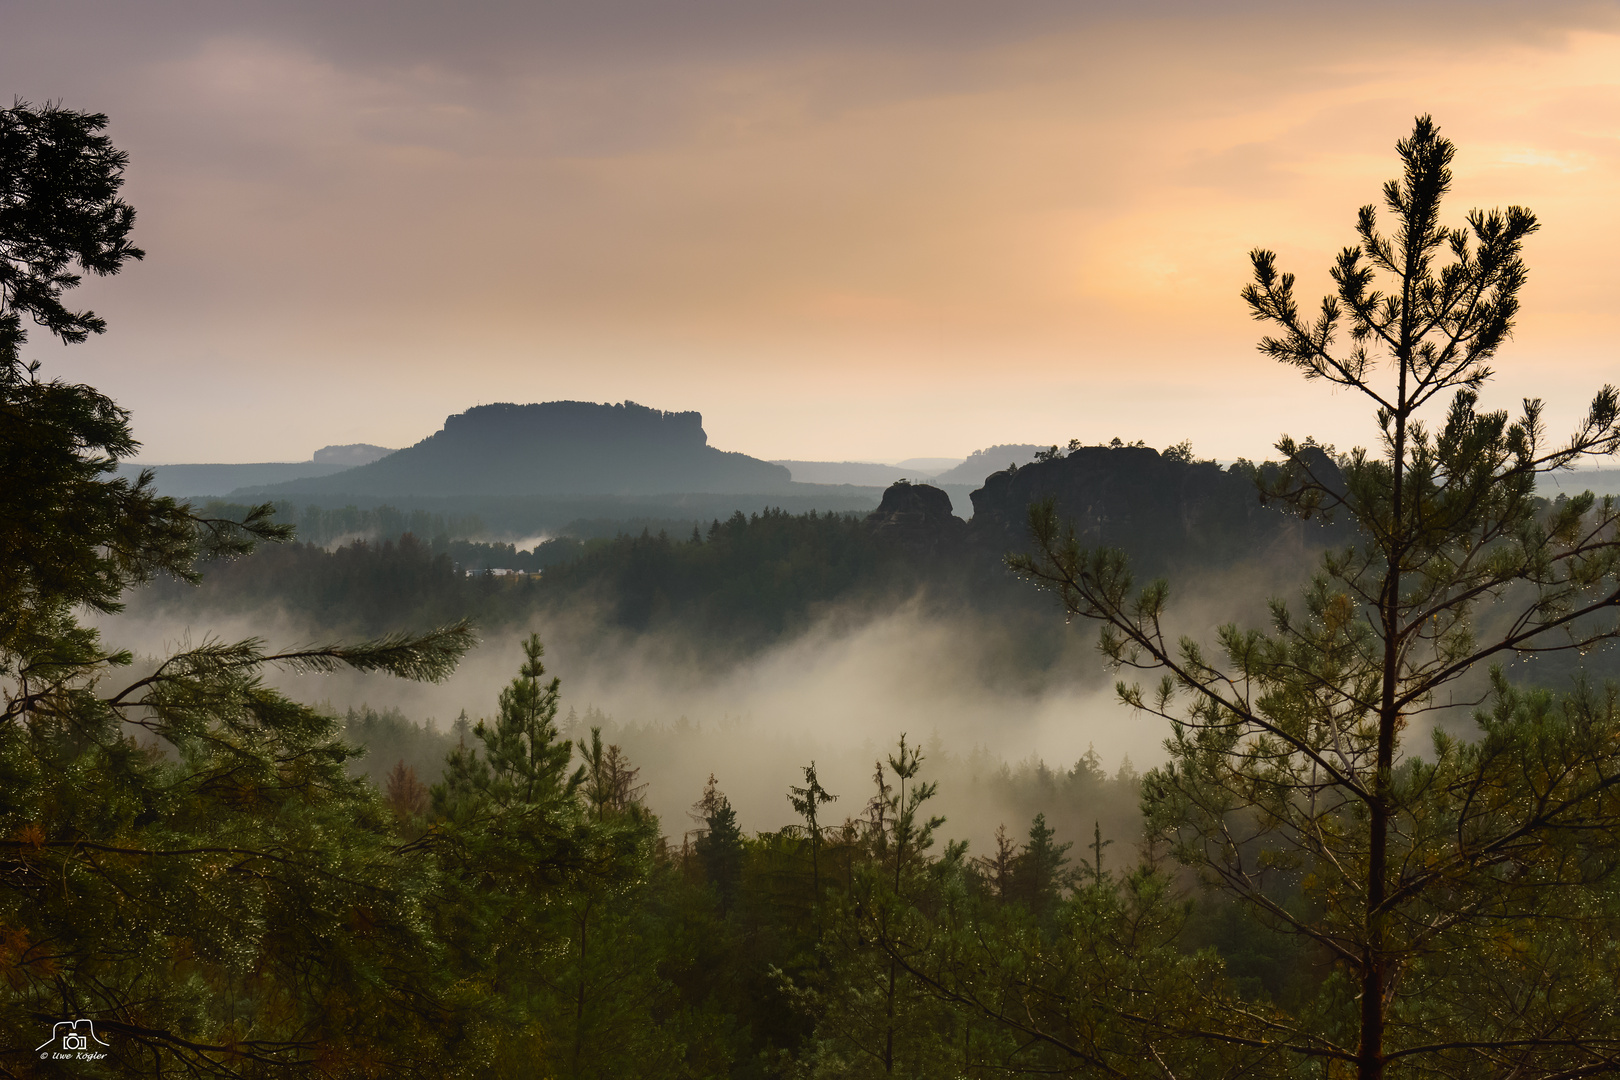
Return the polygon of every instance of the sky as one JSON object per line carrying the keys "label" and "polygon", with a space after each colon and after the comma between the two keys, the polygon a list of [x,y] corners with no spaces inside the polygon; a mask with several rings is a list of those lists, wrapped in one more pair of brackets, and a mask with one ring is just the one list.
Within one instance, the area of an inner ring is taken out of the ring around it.
{"label": "sky", "polygon": [[109,134],[131,157],[126,187],[145,261],[73,294],[109,321],[107,335],[70,349],[33,335],[47,374],[93,383],[131,409],[145,462],[301,460],[325,444],[410,445],[477,403],[578,399],[701,410],[712,445],[774,459],[899,461],[1009,443],[1191,440],[1199,457],[1263,457],[1282,432],[1350,447],[1373,437],[1368,407],[1263,358],[1239,295],[1252,247],[1274,248],[1308,297],[1326,290],[1329,260],[1351,240],[1355,213],[1397,169],[1392,144],[1425,112],[1459,145],[1450,221],[1474,207],[1529,205],[1544,224],[1530,242],[1523,315],[1485,400],[1499,407],[1542,396],[1556,428],[1568,424],[1601,383],[1620,380],[1620,7],[1614,4],[1058,2],[1054,0],[610,0],[440,3],[0,0],[0,92],[110,115]]}

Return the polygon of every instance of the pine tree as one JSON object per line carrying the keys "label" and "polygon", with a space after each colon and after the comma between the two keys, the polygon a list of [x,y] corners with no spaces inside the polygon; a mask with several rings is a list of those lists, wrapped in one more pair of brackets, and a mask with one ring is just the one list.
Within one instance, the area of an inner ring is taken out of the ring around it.
{"label": "pine tree", "polygon": [[1005,824],[1000,824],[994,836],[995,850],[993,855],[975,857],[969,863],[988,888],[991,895],[1000,903],[1012,902],[1015,894],[1014,877],[1017,868],[1018,846],[1013,838],[1008,835]]}
{"label": "pine tree", "polygon": [[[923,815],[923,806],[935,796],[936,783],[919,779],[924,755],[902,736],[896,751],[875,763],[874,788],[862,826],[864,858],[856,868],[848,895],[828,894],[827,930],[822,943],[826,971],[789,988],[790,995],[817,1018],[816,1034],[807,1061],[812,1076],[874,1077],[947,1075],[958,1058],[951,1010],[916,980],[906,965],[916,946],[899,944],[920,921],[915,905],[929,890],[928,881],[942,871],[926,857],[944,818]],[[958,870],[966,858],[964,845],[950,845],[942,862]]]}
{"label": "pine tree", "polygon": [[[1211,884],[1236,894],[1266,923],[1306,937],[1337,966],[1318,1013],[1246,1035],[1372,1080],[1397,1067],[1464,1076],[1472,1066],[1511,1076],[1572,1076],[1619,1066],[1620,1028],[1563,988],[1615,984],[1620,964],[1578,943],[1612,934],[1603,877],[1615,863],[1617,718],[1613,696],[1578,687],[1566,701],[1514,691],[1498,673],[1484,692],[1482,670],[1516,653],[1587,649],[1615,636],[1620,597],[1620,509],[1588,494],[1547,504],[1535,497],[1536,477],[1620,448],[1620,395],[1606,385],[1566,442],[1548,443],[1539,400],[1526,401],[1518,417],[1477,408],[1495,356],[1511,331],[1526,275],[1521,246],[1539,225],[1527,209],[1469,213],[1465,228],[1440,223],[1455,148],[1425,116],[1397,146],[1404,172],[1382,191],[1395,231],[1381,233],[1376,206],[1358,212],[1358,244],[1343,249],[1331,270],[1336,290],[1309,319],[1271,251],[1253,251],[1254,282],[1242,294],[1255,318],[1278,328],[1259,348],[1279,361],[1364,397],[1374,408],[1380,448],[1332,458],[1312,443],[1281,439],[1282,467],[1258,473],[1263,495],[1304,516],[1341,515],[1356,526],[1356,541],[1326,555],[1298,610],[1274,600],[1270,632],[1221,627],[1218,656],[1164,626],[1170,589],[1162,580],[1136,591],[1123,553],[1084,549],[1047,504],[1031,509],[1035,555],[1011,560],[1015,568],[1060,595],[1069,613],[1101,622],[1100,648],[1114,664],[1164,672],[1156,689],[1120,683],[1122,701],[1171,721],[1171,761],[1143,779],[1151,829]],[[1425,757],[1405,739],[1421,721],[1490,693],[1474,743],[1435,733]],[[1308,904],[1294,908],[1276,899],[1282,880],[1302,881]],[[1474,996],[1491,983],[1516,1004],[1492,1011]],[[1504,967],[1504,933],[1526,952]]]}
{"label": "pine tree", "polygon": [[601,821],[608,816],[627,813],[640,806],[647,784],[636,783],[641,769],[631,766],[621,746],[614,744],[603,746],[600,727],[592,727],[589,748],[585,750],[586,796],[594,819]]}
{"label": "pine tree", "polygon": [[127,241],[134,211],[116,198],[126,158],[101,134],[104,116],[20,104],[0,112],[0,695],[5,703],[0,733],[0,968],[0,1028],[9,1047],[37,1045],[43,1018],[90,1018],[108,1039],[114,1066],[124,1072],[243,1076],[316,1064],[333,1074],[381,1070],[405,1074],[448,1061],[444,1031],[423,1019],[454,1016],[420,910],[432,874],[399,853],[375,789],[349,775],[337,720],[265,687],[265,669],[383,671],[418,680],[445,678],[473,639],[466,626],[363,643],[271,651],[258,639],[230,643],[211,638],[118,685],[133,657],[76,620],[77,608],[113,613],[127,588],[161,573],[195,581],[200,556],[245,553],[256,541],[286,538],[266,505],[235,521],[210,519],[153,492],[149,474],[131,483],[110,475],[136,448],[126,411],[91,387],[39,379],[40,364],[23,362],[24,314],[68,344],[106,328],[92,312],[73,312],[61,302],[82,271],[109,275],[142,253]]}

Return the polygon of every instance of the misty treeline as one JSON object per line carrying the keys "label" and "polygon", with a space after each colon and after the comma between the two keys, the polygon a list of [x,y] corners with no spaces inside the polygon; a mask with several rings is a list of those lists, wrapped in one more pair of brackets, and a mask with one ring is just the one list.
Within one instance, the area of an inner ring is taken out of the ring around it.
{"label": "misty treeline", "polygon": [[[93,388],[48,378],[22,357],[25,315],[67,344],[105,330],[100,318],[61,303],[81,271],[110,275],[144,254],[129,241],[135,212],[118,198],[124,163],[96,115],[19,103],[0,115],[0,832],[0,1070],[38,1076],[38,1047],[58,1020],[93,1019],[109,1056],[66,1066],[81,1075],[603,1077],[615,1076],[1580,1077],[1620,1070],[1620,692],[1583,678],[1560,690],[1515,686],[1499,662],[1514,654],[1583,654],[1620,633],[1620,509],[1588,494],[1549,504],[1534,497],[1536,476],[1620,448],[1620,394],[1605,386],[1567,440],[1549,442],[1537,400],[1516,416],[1478,409],[1478,392],[1515,316],[1534,217],[1518,206],[1440,224],[1454,150],[1425,116],[1397,146],[1403,168],[1378,207],[1365,207],[1332,272],[1336,291],[1307,319],[1273,253],[1257,249],[1245,302],[1272,330],[1263,352],[1374,403],[1379,449],[1336,456],[1284,437],[1278,467],[1253,477],[1264,497],[1307,519],[1330,514],[1351,527],[1295,601],[1272,600],[1265,628],[1178,633],[1166,581],[1137,582],[1126,551],[1092,544],[1047,501],[1030,509],[1028,550],[1008,563],[1098,634],[1123,703],[1168,725],[1167,761],[1140,776],[1107,776],[1087,758],[1051,781],[1116,802],[1123,784],[1140,791],[1138,831],[1061,837],[1042,813],[978,850],[952,840],[928,750],[905,738],[879,754],[865,789],[828,792],[811,761],[784,791],[796,826],[747,835],[717,777],[695,794],[689,823],[650,814],[636,762],[593,725],[567,739],[557,725],[561,689],[535,637],[486,719],[458,726],[434,784],[399,758],[379,784],[356,772],[343,721],[268,686],[270,670],[383,672],[411,680],[443,680],[475,640],[466,621],[290,650],[209,638],[141,668],[82,621],[158,577],[190,582],[292,537],[269,505],[218,518],[115,475],[135,450],[127,412]],[[729,581],[720,534],[613,541],[623,574],[690,563]],[[1465,731],[1431,723],[1459,706],[1474,709]],[[827,531],[833,568],[844,522]]]}
{"label": "misty treeline", "polygon": [[[327,632],[378,634],[469,617],[490,633],[526,626],[540,616],[568,613],[571,623],[589,622],[604,632],[648,633],[684,643],[694,663],[719,664],[753,653],[801,632],[830,611],[884,611],[921,591],[941,613],[967,611],[994,622],[1016,649],[1008,649],[1013,666],[1049,666],[1056,654],[1048,604],[1021,587],[992,559],[974,558],[975,552],[924,554],[885,540],[852,515],[766,511],[748,515],[740,513],[673,537],[665,530],[581,541],[563,537],[535,546],[536,559],[558,558],[539,577],[467,574],[456,557],[458,542],[424,543],[411,534],[379,542],[357,541],[328,550],[312,544],[290,543],[264,547],[250,556],[209,564],[200,589],[172,579],[154,580],[131,597],[134,611],[225,615],[273,609]],[[505,556],[502,563],[528,570],[530,560]]]}
{"label": "misty treeline", "polygon": [[[373,545],[396,541],[408,534],[438,554],[448,554],[458,568],[474,572],[493,568],[535,571],[577,555],[582,541],[647,531],[670,531],[682,535],[697,524],[696,520],[620,516],[611,519],[573,518],[549,535],[543,532],[521,551],[514,543],[479,538],[491,532],[478,513],[454,514],[416,507],[401,508],[386,504],[363,507],[349,504],[340,507],[309,504],[302,507],[286,499],[270,503],[272,516],[276,523],[290,525],[301,542],[327,549],[358,543]],[[236,503],[223,499],[203,500],[197,512],[214,518],[239,518],[254,508],[253,504]],[[518,513],[509,506],[501,506],[508,515]]]}
{"label": "misty treeline", "polygon": [[[1037,753],[1012,763],[983,744],[959,753],[937,732],[920,741],[931,779],[940,784],[954,822],[976,827],[976,843],[985,843],[996,828],[1028,822],[1041,814],[1058,835],[1071,841],[1098,830],[1110,843],[1117,837],[1129,846],[1140,831],[1138,773],[1127,757],[1110,770],[1093,747],[1070,766],[1052,767]],[[385,793],[390,776],[407,771],[423,787],[440,782],[450,752],[468,742],[473,722],[465,712],[447,724],[414,721],[396,707],[378,708],[364,705],[347,707],[341,715],[341,736],[364,753],[349,760],[350,772],[367,777]],[[571,705],[556,723],[560,736],[580,748],[596,733],[636,761],[670,761],[695,743],[715,750],[708,762],[722,778],[753,766],[747,757],[729,756],[722,765],[718,748],[738,739],[739,729],[724,722],[705,726],[682,717],[671,723],[623,722],[589,704],[582,713]],[[790,816],[788,800],[780,797],[778,818]],[[671,824],[672,836],[684,826]],[[649,781],[646,794],[656,794]]]}
{"label": "misty treeline", "polygon": [[[878,533],[856,515],[766,511],[709,522],[622,531],[584,539],[560,535],[520,552],[510,544],[402,534],[325,546],[300,540],[261,547],[247,555],[204,561],[199,585],[165,575],[143,584],[124,598],[129,612],[207,627],[210,619],[278,615],[310,635],[380,635],[469,618],[488,635],[514,635],[538,622],[566,625],[572,638],[650,637],[698,668],[725,668],[798,636],[824,619],[857,621],[917,600],[927,618],[970,626],[981,655],[958,660],[975,665],[987,686],[1034,687],[1094,670],[1078,633],[1051,625],[1051,602],[1008,573],[993,549],[973,544],[918,550]],[[1197,587],[1220,617],[1264,616],[1264,598],[1298,586],[1323,548],[1319,542],[1261,560],[1231,557],[1232,538],[1211,539],[1199,565],[1179,542],[1161,539],[1144,560]],[[1568,652],[1512,654],[1501,661],[1515,680],[1563,689],[1583,670],[1600,678],[1620,677],[1620,650],[1598,646],[1583,655]],[[214,501],[196,511],[205,516],[240,520],[251,507]],[[1492,631],[1512,620],[1512,606],[1502,605],[1476,616]],[[1570,502],[1562,495],[1536,504],[1547,515]],[[1258,480],[1261,470],[1241,461],[1229,472]],[[526,573],[499,577],[477,572],[492,566]]]}
{"label": "misty treeline", "polygon": [[[430,542],[445,543],[477,536],[484,531],[484,523],[475,515],[450,515],[419,509],[402,510],[389,505],[328,507],[310,504],[301,509],[291,502],[278,501],[271,504],[275,521],[293,526],[298,537],[305,542],[325,547],[358,540],[392,539],[408,533]],[[238,517],[251,507],[215,500],[204,505],[199,512],[215,517]]]}

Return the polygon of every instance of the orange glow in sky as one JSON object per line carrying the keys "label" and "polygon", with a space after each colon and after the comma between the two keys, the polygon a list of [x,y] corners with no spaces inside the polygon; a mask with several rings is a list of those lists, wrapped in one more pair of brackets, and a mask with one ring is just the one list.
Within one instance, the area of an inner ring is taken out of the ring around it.
{"label": "orange glow in sky", "polygon": [[991,443],[1191,438],[1199,455],[1261,457],[1281,431],[1347,445],[1371,438],[1369,410],[1260,358],[1239,296],[1251,247],[1269,246],[1316,292],[1362,205],[1396,169],[1392,145],[1426,111],[1459,146],[1452,220],[1476,206],[1528,205],[1540,215],[1522,318],[1487,401],[1543,396],[1558,427],[1605,381],[1619,382],[1620,22],[1613,5],[1370,5],[1359,24],[1338,4],[833,4],[645,3],[414,5],[18,3],[0,45],[7,94],[109,113],[113,138],[132,155],[127,188],[146,262],[78,293],[112,324],[105,338],[65,351],[34,335],[47,372],[93,382],[133,409],[148,461],[296,460],[327,443],[409,444],[436,430],[445,415],[482,402],[572,398],[702,410],[712,444],[769,458],[892,460],[964,454]]}

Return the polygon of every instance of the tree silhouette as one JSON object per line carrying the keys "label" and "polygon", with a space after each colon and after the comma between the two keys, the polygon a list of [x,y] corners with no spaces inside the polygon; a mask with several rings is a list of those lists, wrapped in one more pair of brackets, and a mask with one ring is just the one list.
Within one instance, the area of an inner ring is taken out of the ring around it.
{"label": "tree silhouette", "polygon": [[[1331,270],[1336,290],[1307,318],[1272,251],[1253,251],[1254,281],[1242,293],[1255,318],[1276,328],[1259,349],[1304,374],[1356,392],[1373,404],[1380,447],[1350,451],[1330,471],[1319,448],[1282,438],[1283,468],[1260,473],[1263,495],[1306,517],[1345,515],[1359,530],[1354,543],[1325,557],[1298,610],[1273,600],[1270,632],[1221,627],[1217,654],[1164,628],[1170,589],[1162,580],[1136,590],[1123,553],[1083,549],[1049,505],[1031,508],[1035,554],[1011,559],[1014,568],[1060,595],[1069,613],[1101,622],[1100,648],[1115,665],[1163,672],[1157,688],[1120,683],[1122,701],[1171,721],[1171,762],[1144,778],[1151,829],[1211,883],[1237,894],[1266,921],[1308,938],[1335,964],[1355,1001],[1352,1043],[1324,1018],[1298,1020],[1249,1038],[1352,1067],[1362,1080],[1381,1077],[1391,1062],[1461,1076],[1467,1060],[1512,1076],[1571,1076],[1616,1066],[1620,1034],[1557,987],[1607,976],[1606,962],[1560,937],[1606,927],[1593,887],[1614,863],[1616,737],[1620,732],[1614,697],[1580,689],[1567,701],[1516,692],[1497,674],[1476,744],[1437,734],[1423,760],[1404,741],[1418,722],[1483,697],[1463,677],[1516,652],[1587,649],[1616,635],[1620,556],[1615,503],[1585,495],[1547,505],[1534,498],[1536,477],[1620,446],[1616,390],[1605,385],[1566,442],[1548,444],[1539,400],[1526,400],[1518,417],[1478,409],[1479,393],[1513,324],[1526,274],[1521,245],[1538,226],[1529,210],[1471,211],[1463,228],[1440,223],[1455,148],[1425,116],[1397,146],[1403,173],[1382,191],[1394,231],[1382,233],[1374,205],[1358,212],[1358,244],[1343,249]],[[1500,965],[1490,940],[1499,927],[1521,937],[1538,958],[1513,975],[1524,1008],[1484,1011],[1469,998]],[[1277,883],[1303,881],[1310,914],[1277,902]]]}

